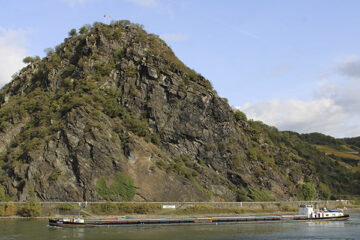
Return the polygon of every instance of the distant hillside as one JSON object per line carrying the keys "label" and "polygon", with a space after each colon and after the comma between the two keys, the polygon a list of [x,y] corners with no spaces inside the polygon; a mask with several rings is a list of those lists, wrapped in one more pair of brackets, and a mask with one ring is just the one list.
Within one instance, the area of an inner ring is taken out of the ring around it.
{"label": "distant hillside", "polygon": [[353,172],[358,172],[360,169],[360,137],[352,138],[346,138],[338,139],[319,133],[312,133],[308,134],[302,134],[301,137],[306,141],[313,145],[320,151],[326,154],[329,158],[338,163],[344,166],[349,169],[352,169]]}
{"label": "distant hillside", "polygon": [[24,200],[34,198],[49,201],[96,201],[100,200],[133,201],[258,201],[285,200],[346,197],[351,198],[360,194],[359,173],[354,164],[323,153],[323,149],[316,147],[327,141],[326,145],[338,151],[359,150],[359,139],[343,139],[344,145],[320,135],[308,136],[290,132],[281,132],[260,122],[248,120],[242,112],[233,110],[224,98],[219,97],[209,81],[182,63],[162,39],[153,34],[149,34],[139,25],[124,21],[118,21],[108,25],[98,23],[71,30],[64,42],[49,51],[45,58],[28,57],[23,60],[27,65],[0,91],[0,200]]}

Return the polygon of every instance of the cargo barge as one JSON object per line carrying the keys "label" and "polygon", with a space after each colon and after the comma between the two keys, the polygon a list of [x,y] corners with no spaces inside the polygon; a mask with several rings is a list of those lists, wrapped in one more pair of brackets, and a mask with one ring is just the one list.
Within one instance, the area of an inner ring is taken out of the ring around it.
{"label": "cargo barge", "polygon": [[66,218],[61,218],[49,219],[49,226],[68,227],[86,227],[131,226],[160,225],[180,225],[203,224],[216,224],[235,223],[258,222],[276,222],[299,221],[314,221],[333,220],[331,221],[347,220],[350,216],[338,210],[328,210],[324,209],[318,210],[314,210],[312,205],[300,206],[299,215],[285,215],[263,216],[227,216],[205,217],[196,217],[174,218],[145,218],[141,219],[131,218],[101,219]]}

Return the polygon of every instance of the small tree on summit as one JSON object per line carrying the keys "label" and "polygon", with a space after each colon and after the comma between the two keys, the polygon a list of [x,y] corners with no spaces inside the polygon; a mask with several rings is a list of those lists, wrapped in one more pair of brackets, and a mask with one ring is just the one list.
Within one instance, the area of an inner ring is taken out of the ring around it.
{"label": "small tree on summit", "polygon": [[69,36],[72,37],[76,36],[77,34],[77,33],[76,29],[71,29],[69,33]]}

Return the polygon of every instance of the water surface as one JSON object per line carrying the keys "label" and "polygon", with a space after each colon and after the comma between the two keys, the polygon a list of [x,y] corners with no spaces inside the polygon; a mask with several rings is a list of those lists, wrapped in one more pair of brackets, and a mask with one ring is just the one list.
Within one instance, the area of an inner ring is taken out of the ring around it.
{"label": "water surface", "polygon": [[71,239],[85,239],[89,240],[116,239],[133,239],[138,240],[142,239],[155,240],[169,239],[180,240],[194,240],[201,239],[208,240],[219,239],[223,240],[232,239],[292,239],[296,240],[311,239],[360,239],[360,213],[351,213],[351,220],[341,221],[307,222],[275,223],[248,223],[232,224],[210,225],[169,226],[130,226],[98,228],[63,228],[49,227],[46,220],[18,220],[0,219],[0,240],[15,240],[20,239],[33,240],[52,239],[50,240]]}

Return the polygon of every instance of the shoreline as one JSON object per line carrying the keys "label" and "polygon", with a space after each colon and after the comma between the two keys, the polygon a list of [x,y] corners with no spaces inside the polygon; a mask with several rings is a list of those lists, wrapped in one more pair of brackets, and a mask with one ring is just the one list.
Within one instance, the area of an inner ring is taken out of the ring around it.
{"label": "shoreline", "polygon": [[[271,216],[294,215],[298,215],[298,212],[288,212],[278,211],[274,212],[265,211],[261,212],[250,212],[237,214],[235,213],[205,213],[183,214],[137,214],[115,215],[96,215],[88,216],[80,215],[81,218],[90,219],[139,219],[162,218],[162,219],[171,218],[175,219],[176,218],[188,218],[195,217],[193,218],[209,217],[232,216],[240,216],[238,217],[245,216]],[[57,215],[41,216],[32,217],[14,216],[0,216],[0,220],[3,219],[26,220],[36,219],[43,220],[51,218],[76,218],[80,216],[76,215],[61,215],[55,214]],[[356,212],[360,212],[360,207],[355,207],[353,208],[349,208],[343,212],[349,213]]]}

